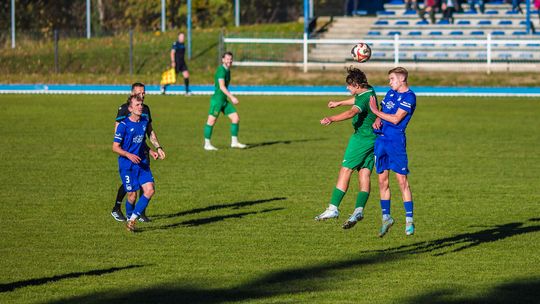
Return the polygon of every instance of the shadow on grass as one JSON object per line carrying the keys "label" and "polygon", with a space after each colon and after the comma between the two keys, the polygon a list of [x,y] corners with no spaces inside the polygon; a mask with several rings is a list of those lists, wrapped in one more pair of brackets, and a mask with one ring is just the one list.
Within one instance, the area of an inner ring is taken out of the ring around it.
{"label": "shadow on grass", "polygon": [[64,279],[77,278],[83,276],[98,276],[111,273],[118,271],[135,268],[143,267],[143,265],[128,265],[130,266],[118,267],[114,267],[106,269],[94,270],[83,272],[77,272],[54,276],[34,279],[25,280],[4,284],[0,284],[0,292],[6,292],[19,288],[33,286],[37,286],[45,284],[52,282],[56,282]]}
{"label": "shadow on grass", "polygon": [[194,60],[202,56],[207,54],[207,53],[215,48],[218,44],[219,43],[215,42],[211,44],[207,47],[207,48],[194,55],[190,60]]}
{"label": "shadow on grass", "polygon": [[204,212],[228,208],[234,209],[238,209],[244,207],[252,206],[269,202],[281,200],[285,200],[287,197],[274,197],[274,198],[246,201],[231,203],[221,204],[208,206],[203,208],[197,208],[172,214],[168,214],[154,215],[152,217],[153,219],[170,218],[177,217]]}
{"label": "shadow on grass", "polygon": [[256,143],[247,143],[247,148],[245,149],[250,149],[279,144],[287,144],[303,142],[318,141],[325,140],[325,138],[319,138],[315,139],[310,139],[290,140],[284,140],[272,141]]}
{"label": "shadow on grass", "polygon": [[457,297],[463,291],[451,289],[442,289],[430,292],[410,299],[408,302],[418,304],[428,303],[447,304],[456,304],[487,303],[491,304],[496,303],[540,303],[540,278],[535,278],[523,279],[512,282],[501,284],[494,287],[488,292],[482,294],[482,296],[464,297]]}
{"label": "shadow on grass", "polygon": [[271,209],[266,209],[259,211],[245,212],[226,215],[222,215],[204,218],[184,221],[183,222],[166,225],[151,227],[141,228],[135,231],[138,233],[147,231],[158,230],[163,230],[181,227],[194,227],[202,225],[209,224],[221,221],[228,219],[239,219],[249,215],[261,214],[270,212],[283,210],[286,208],[273,208]]}
{"label": "shadow on grass", "polygon": [[[433,252],[433,256],[439,256],[468,249],[483,244],[498,241],[510,237],[527,233],[540,231],[540,226],[526,226],[521,222],[515,222],[502,225],[496,225],[487,229],[482,230],[475,232],[459,234],[455,236],[424,242],[419,242],[411,244],[383,250],[369,251],[364,251],[364,253],[375,252],[397,254],[413,254]],[[538,219],[529,219],[528,222],[536,222]],[[451,249],[456,246],[458,248]]]}
{"label": "shadow on grass", "polygon": [[[491,242],[514,236],[538,231],[540,226],[523,227],[523,223],[511,223],[472,233],[446,238],[383,250],[364,252],[358,256],[336,261],[331,260],[321,264],[285,269],[272,272],[244,283],[226,288],[196,287],[174,282],[164,285],[130,291],[120,291],[116,290],[63,299],[50,303],[134,303],[222,303],[239,302],[262,299],[269,299],[277,296],[290,294],[313,293],[327,289],[333,284],[328,283],[343,270],[354,271],[360,275],[362,273],[361,268],[371,265],[397,261],[411,257],[411,253],[427,253],[433,250],[461,243],[465,240],[472,242],[478,245],[485,242]],[[539,279],[504,284],[495,288],[493,292],[482,297],[456,301],[445,301],[444,297],[457,293],[457,290],[450,290],[446,289],[430,292],[411,299],[411,303],[538,303]],[[464,246],[460,250],[468,249],[472,246]],[[402,302],[407,303],[408,298]]]}

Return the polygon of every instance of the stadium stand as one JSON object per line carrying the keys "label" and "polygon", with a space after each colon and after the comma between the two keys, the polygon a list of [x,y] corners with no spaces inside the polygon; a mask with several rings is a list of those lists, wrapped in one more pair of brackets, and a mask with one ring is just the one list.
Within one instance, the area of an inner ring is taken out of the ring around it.
{"label": "stadium stand", "polygon": [[[385,5],[385,11],[378,11],[376,17],[335,18],[334,25],[325,33],[317,38],[326,39],[337,39],[342,38],[364,40],[369,41],[374,52],[372,57],[373,61],[393,61],[395,52],[394,45],[387,41],[394,38],[395,34],[399,35],[399,39],[418,40],[422,43],[412,43],[405,41],[399,45],[399,59],[407,61],[443,61],[450,62],[455,61],[462,62],[487,60],[486,43],[489,34],[493,43],[491,49],[491,57],[492,61],[540,62],[540,34],[527,34],[525,16],[519,13],[509,11],[509,5],[501,1],[491,1],[486,4],[485,13],[471,11],[467,4],[463,4],[464,13],[454,13],[454,23],[446,22],[432,24],[427,21],[420,19],[414,11],[406,11],[403,1],[395,0],[390,3]],[[319,61],[326,61],[335,60],[335,54],[344,53],[337,49],[343,47],[339,45],[318,45],[310,50],[310,60]],[[361,36],[353,30],[357,27],[353,21],[364,19],[364,30]],[[540,29],[538,18],[531,18],[532,24],[535,29]],[[508,40],[522,40],[528,43],[508,43]],[[433,43],[440,40],[451,40],[452,43]],[[443,14],[437,13],[435,18],[440,21]],[[347,25],[335,26],[342,22]],[[377,40],[386,40],[385,42],[378,43]],[[470,40],[461,44],[460,40]],[[497,40],[506,41],[498,44]],[[335,35],[334,30],[341,32]],[[471,39],[479,43],[471,43]],[[370,25],[365,28],[366,22]]]}

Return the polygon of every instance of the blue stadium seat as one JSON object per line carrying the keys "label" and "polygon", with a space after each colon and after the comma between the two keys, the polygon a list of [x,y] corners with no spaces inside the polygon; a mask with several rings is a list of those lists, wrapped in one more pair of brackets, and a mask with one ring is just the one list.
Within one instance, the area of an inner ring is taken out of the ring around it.
{"label": "blue stadium seat", "polygon": [[469,53],[456,53],[455,56],[456,58],[461,59],[468,59],[470,57]]}
{"label": "blue stadium seat", "polygon": [[478,45],[474,43],[464,43],[463,46],[466,47],[477,47]]}
{"label": "blue stadium seat", "polygon": [[499,12],[496,10],[489,10],[484,12],[486,13],[484,14],[489,15],[497,15]]}
{"label": "blue stadium seat", "polygon": [[472,15],[475,15],[479,13],[475,10],[468,10],[470,11],[466,11],[462,14]]}
{"label": "blue stadium seat", "polygon": [[531,53],[521,53],[519,56],[520,59],[533,59],[534,55]]}
{"label": "blue stadium seat", "polygon": [[498,25],[512,25],[512,21],[510,20],[500,20],[498,23]]}
{"label": "blue stadium seat", "polygon": [[444,43],[440,45],[443,47],[456,47],[456,44],[454,43]]}
{"label": "blue stadium seat", "polygon": [[386,20],[377,20],[375,23],[375,25],[387,25],[390,23]]}
{"label": "blue stadium seat", "polygon": [[516,15],[520,13],[518,11],[514,11],[510,10],[508,11],[504,14],[509,15]]}
{"label": "blue stadium seat", "polygon": [[538,43],[529,43],[525,45],[528,47],[540,47],[540,44]]}
{"label": "blue stadium seat", "polygon": [[413,54],[413,58],[417,59],[426,58],[427,58],[427,54],[426,52],[422,52],[420,53],[415,53]]}
{"label": "blue stadium seat", "polygon": [[476,36],[481,35],[485,35],[484,31],[472,31],[471,30],[470,35]]}
{"label": "blue stadium seat", "polygon": [[450,24],[449,20],[447,19],[442,19],[438,21],[437,24],[444,25]]}
{"label": "blue stadium seat", "polygon": [[497,57],[501,59],[508,59],[512,58],[512,54],[510,53],[501,53],[500,55],[499,53]]}
{"label": "blue stadium seat", "polygon": [[450,34],[452,36],[458,36],[463,35],[463,31],[451,31]]}
{"label": "blue stadium seat", "polygon": [[480,20],[478,23],[478,25],[490,25],[493,23],[489,20]]}
{"label": "blue stadium seat", "polygon": [[476,58],[483,59],[487,58],[487,54],[484,52],[480,52],[482,53],[477,53],[476,56]]}
{"label": "blue stadium seat", "polygon": [[394,11],[385,10],[383,11],[377,11],[377,15],[396,15],[396,12]]}
{"label": "blue stadium seat", "polygon": [[400,46],[405,47],[414,47],[414,43],[400,43]]}
{"label": "blue stadium seat", "polygon": [[419,20],[421,21],[417,21],[416,24],[417,25],[429,25],[429,22],[426,20]]}
{"label": "blue stadium seat", "polygon": [[401,35],[401,32],[399,31],[391,31],[386,35],[391,36],[393,36],[397,34],[397,35]]}
{"label": "blue stadium seat", "polygon": [[421,43],[420,46],[423,47],[433,47],[436,45],[433,43]]}
{"label": "blue stadium seat", "polygon": [[448,58],[448,53],[440,52],[437,53],[436,54],[435,52],[434,57],[439,59]]}
{"label": "blue stadium seat", "polygon": [[513,48],[513,47],[517,47],[521,46],[517,43],[507,43],[503,46]]}
{"label": "blue stadium seat", "polygon": [[421,36],[422,34],[422,32],[420,31],[413,31],[409,32],[409,35],[412,36]]}
{"label": "blue stadium seat", "polygon": [[519,22],[519,25],[521,25],[525,26],[527,24],[526,20],[523,20]]}
{"label": "blue stadium seat", "polygon": [[405,20],[399,20],[394,24],[399,25],[409,25],[409,22]]}
{"label": "blue stadium seat", "polygon": [[505,32],[503,31],[494,31],[490,33],[492,34],[490,35],[496,36],[505,35]]}
{"label": "blue stadium seat", "polygon": [[418,13],[414,10],[408,10],[404,12],[403,15],[415,15]]}
{"label": "blue stadium seat", "polygon": [[428,35],[437,36],[442,36],[442,32],[440,31],[432,31],[428,33],[430,34]]}
{"label": "blue stadium seat", "polygon": [[527,35],[527,32],[523,31],[515,31],[511,34],[514,35]]}
{"label": "blue stadium seat", "polygon": [[372,36],[380,36],[381,34],[381,32],[379,31],[369,31],[367,34],[367,35]]}
{"label": "blue stadium seat", "polygon": [[388,3],[390,4],[394,4],[398,5],[406,3],[402,0],[392,0]]}
{"label": "blue stadium seat", "polygon": [[469,25],[472,23],[468,20],[460,20],[456,23],[459,25]]}
{"label": "blue stadium seat", "polygon": [[382,52],[376,52],[372,54],[372,57],[375,58],[381,58],[386,57],[386,53]]}

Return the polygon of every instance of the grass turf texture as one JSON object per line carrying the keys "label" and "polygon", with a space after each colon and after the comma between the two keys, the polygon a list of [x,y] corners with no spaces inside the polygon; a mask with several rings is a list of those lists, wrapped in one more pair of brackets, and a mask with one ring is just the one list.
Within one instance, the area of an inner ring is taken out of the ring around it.
{"label": "grass turf texture", "polygon": [[339,227],[353,209],[357,186],[354,181],[341,207],[339,221],[315,222],[312,217],[323,211],[329,200],[343,152],[351,130],[350,121],[321,127],[317,120],[336,111],[325,108],[329,97],[272,97],[240,96],[239,112],[242,117],[240,139],[254,147],[243,151],[229,149],[229,122],[221,116],[212,139],[219,152],[204,152],[202,135],[209,97],[148,96],[146,102],[151,106],[156,130],[167,153],[167,160],[151,162],[158,190],[147,211],[155,222],[138,225],[142,232],[131,234],[109,215],[119,182],[116,159],[111,150],[115,107],[125,99],[120,96],[29,96],[3,95],[0,108],[5,115],[0,124],[4,136],[0,137],[2,159],[0,217],[1,226],[0,303],[212,303],[235,302],[274,303],[480,303],[537,302],[540,288],[540,215],[538,187],[540,124],[536,117],[537,100],[500,98],[419,98],[418,107],[407,132],[417,232],[412,238],[404,235],[404,212],[393,175],[391,181],[393,196],[392,210],[397,223],[383,239],[377,237],[380,221],[376,176],[372,176],[372,194],[368,202],[365,220],[346,232]]}

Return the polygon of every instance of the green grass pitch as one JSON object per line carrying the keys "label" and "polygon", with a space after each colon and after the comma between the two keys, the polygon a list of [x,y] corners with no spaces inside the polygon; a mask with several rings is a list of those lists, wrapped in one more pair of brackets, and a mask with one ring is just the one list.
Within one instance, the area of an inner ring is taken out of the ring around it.
{"label": "green grass pitch", "polygon": [[540,303],[540,127],[538,99],[529,98],[451,98],[419,97],[417,110],[408,128],[408,147],[417,232],[412,238],[404,235],[404,212],[394,176],[391,185],[393,191],[392,212],[397,222],[385,238],[377,238],[380,221],[377,178],[372,176],[372,194],[367,204],[366,219],[351,230],[341,230],[341,224],[353,209],[357,188],[356,175],[342,204],[340,220],[316,222],[312,218],[325,209],[336,181],[339,166],[351,129],[350,121],[323,127],[318,122],[322,117],[345,109],[331,110],[325,106],[331,97],[240,96],[241,141],[253,146],[245,151],[229,149],[229,120],[220,116],[212,141],[220,150],[214,153],[202,150],[209,96],[147,96],[146,103],[151,106],[155,127],[168,159],[151,162],[157,188],[147,213],[155,221],[138,225],[140,233],[129,233],[109,215],[119,182],[116,157],[111,150],[114,116],[125,96],[87,95],[1,95],[0,178],[0,303],[519,303]]}

